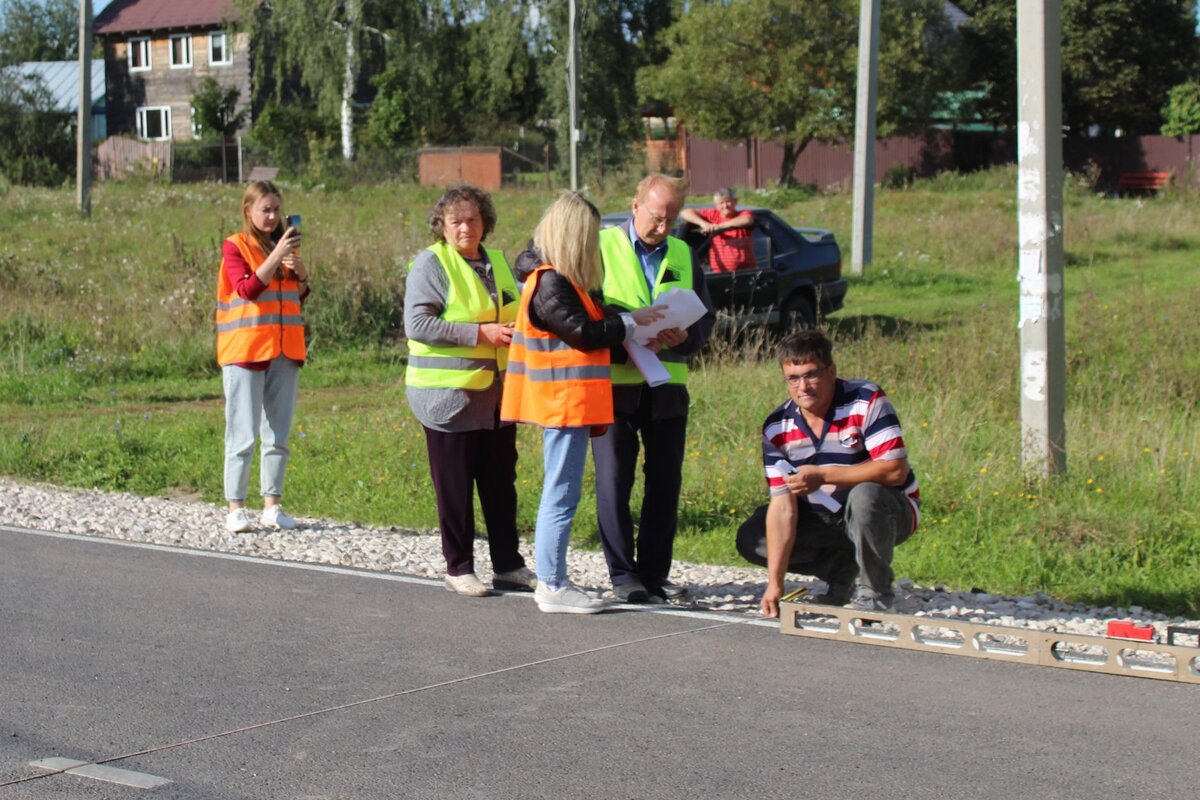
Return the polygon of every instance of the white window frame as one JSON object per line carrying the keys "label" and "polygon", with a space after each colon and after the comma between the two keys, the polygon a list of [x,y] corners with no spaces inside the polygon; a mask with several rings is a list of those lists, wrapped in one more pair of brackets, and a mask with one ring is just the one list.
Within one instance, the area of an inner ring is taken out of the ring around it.
{"label": "white window frame", "polygon": [[[190,69],[193,65],[193,49],[192,34],[187,33],[183,34],[173,34],[169,36],[168,45],[169,60],[171,69]],[[175,46],[177,41],[181,41],[186,43],[186,62],[175,63]]]}
{"label": "white window frame", "polygon": [[[227,66],[233,63],[231,48],[231,38],[226,31],[213,31],[209,33],[209,52],[210,64],[214,66]],[[223,60],[218,60],[213,57],[213,46],[215,37],[221,37],[222,43]]]}
{"label": "white window frame", "polygon": [[[172,139],[172,114],[170,106],[143,106],[136,109],[136,126],[139,139],[154,141],[166,141]],[[163,112],[163,129],[164,135],[159,137],[150,137],[146,135],[146,115],[150,112]]]}
{"label": "white window frame", "polygon": [[[149,71],[152,67],[152,54],[151,39],[148,37],[131,37],[127,42],[127,58],[130,72]],[[135,49],[141,50],[145,57],[143,66],[135,66],[133,56]]]}

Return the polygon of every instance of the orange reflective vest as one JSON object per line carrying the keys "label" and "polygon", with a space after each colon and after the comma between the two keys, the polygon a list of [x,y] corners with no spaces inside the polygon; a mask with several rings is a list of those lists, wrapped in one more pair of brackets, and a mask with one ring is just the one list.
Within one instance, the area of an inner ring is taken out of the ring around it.
{"label": "orange reflective vest", "polygon": [[[218,275],[216,322],[217,362],[222,366],[233,364],[270,361],[281,355],[303,363],[306,358],[306,347],[300,299],[301,287],[297,281],[283,278],[279,271],[255,301],[246,300],[237,295],[226,274],[225,265],[223,261]],[[252,271],[256,271],[267,258],[258,245],[240,232],[227,239],[236,246]]]}
{"label": "orange reflective vest", "polygon": [[[506,421],[524,422],[547,427],[588,427],[609,425],[614,421],[609,348],[583,352],[571,347],[553,334],[534,327],[529,320],[529,305],[541,275],[554,267],[542,266],[526,279],[510,348],[501,406],[501,418]],[[591,320],[602,320],[605,314],[592,298],[574,286]]]}

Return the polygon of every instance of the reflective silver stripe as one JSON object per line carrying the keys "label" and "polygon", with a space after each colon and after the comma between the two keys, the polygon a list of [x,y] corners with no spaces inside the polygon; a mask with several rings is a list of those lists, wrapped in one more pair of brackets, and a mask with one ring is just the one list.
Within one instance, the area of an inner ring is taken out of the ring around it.
{"label": "reflective silver stripe", "polygon": [[455,370],[486,370],[497,371],[497,362],[493,359],[479,359],[442,356],[413,356],[409,355],[408,362],[409,367]]}
{"label": "reflective silver stripe", "polygon": [[524,362],[516,361],[510,359],[510,360],[507,366],[507,371],[512,374],[519,375],[524,375],[526,371]]}
{"label": "reflective silver stripe", "polygon": [[298,326],[303,324],[302,316],[294,315],[267,314],[250,317],[219,324],[217,326],[217,333],[227,333],[237,329],[251,327],[273,325],[293,325]]}
{"label": "reflective silver stripe", "polygon": [[516,374],[526,374],[531,381],[538,382],[548,382],[572,380],[609,379],[611,375],[609,366],[598,366],[556,367],[536,369],[530,369],[521,364],[521,371],[514,369],[514,365],[510,363],[509,372]]}
{"label": "reflective silver stripe", "polygon": [[[571,346],[559,339],[547,339],[538,338],[534,339],[525,339],[522,343],[527,351],[544,352],[560,351],[573,349]],[[514,335],[514,343],[517,342]]]}
{"label": "reflective silver stripe", "polygon": [[244,306],[267,302],[300,302],[299,292],[291,291],[278,292],[274,291],[264,291],[255,301],[249,301],[237,296],[230,303],[218,302],[217,307],[219,311],[229,311]]}

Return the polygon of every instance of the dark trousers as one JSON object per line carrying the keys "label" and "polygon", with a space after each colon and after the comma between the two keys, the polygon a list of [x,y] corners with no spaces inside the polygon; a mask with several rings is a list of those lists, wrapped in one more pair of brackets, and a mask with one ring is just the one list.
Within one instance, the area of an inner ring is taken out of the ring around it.
{"label": "dark trousers", "polygon": [[[814,509],[808,502],[797,502],[796,538],[789,559],[788,572],[815,576],[834,586],[849,586],[858,581],[883,596],[891,596],[894,576],[891,566],[894,548],[911,536],[913,525],[913,510],[901,489],[865,482],[852,488],[841,511],[834,513]],[[767,505],[758,508],[738,531],[736,545],[740,555],[752,563],[767,567],[766,528]]]}
{"label": "dark trousers", "polygon": [[[666,580],[670,571],[674,539],[676,535],[687,422],[687,415],[654,420],[650,412],[650,392],[643,392],[640,406],[635,414],[616,414],[615,422],[604,435],[591,441],[595,470],[597,513],[602,546],[613,584],[623,584],[635,580],[654,586]],[[644,493],[635,540],[630,500],[636,476],[640,444],[645,447],[644,474]]]}
{"label": "dark trousers", "polygon": [[516,525],[517,497],[515,486],[517,457],[515,424],[494,429],[459,432],[443,432],[425,428],[427,448],[436,499],[443,550],[449,576],[474,572],[473,558],[475,526],[473,494],[477,487],[486,526],[491,560],[495,572],[505,572],[524,566],[524,561],[518,550],[519,538]]}

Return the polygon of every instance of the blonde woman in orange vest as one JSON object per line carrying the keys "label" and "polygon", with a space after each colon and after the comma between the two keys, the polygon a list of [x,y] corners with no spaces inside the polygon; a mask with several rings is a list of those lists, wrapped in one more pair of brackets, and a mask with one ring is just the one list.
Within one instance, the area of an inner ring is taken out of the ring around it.
{"label": "blonde woman in orange vest", "polygon": [[251,459],[257,439],[261,438],[260,490],[265,502],[261,525],[288,530],[297,524],[280,506],[289,453],[288,440],[298,392],[298,375],[307,355],[301,307],[308,292],[308,275],[299,255],[300,231],[283,225],[281,192],[269,181],[256,181],[247,186],[242,199],[243,230],[224,241],[217,290],[217,358],[222,368],[226,410],[224,487],[229,506],[226,527],[231,533],[254,530],[256,522],[245,507]]}
{"label": "blonde woman in orange vest", "polygon": [[534,233],[534,244],[547,263],[533,272],[525,282],[510,349],[501,410],[502,419],[543,426],[544,483],[535,530],[535,551],[538,582],[534,597],[542,612],[593,614],[603,610],[604,602],[574,585],[567,577],[566,560],[571,524],[580,498],[589,437],[600,434],[614,420],[608,350],[631,337],[637,325],[650,323],[662,317],[659,306],[608,315],[591,295],[601,287],[603,276],[599,247],[600,213],[578,192],[565,192],[548,207]]}

